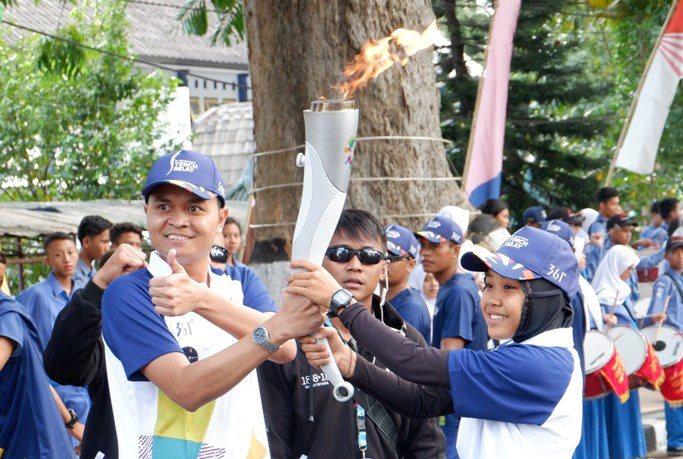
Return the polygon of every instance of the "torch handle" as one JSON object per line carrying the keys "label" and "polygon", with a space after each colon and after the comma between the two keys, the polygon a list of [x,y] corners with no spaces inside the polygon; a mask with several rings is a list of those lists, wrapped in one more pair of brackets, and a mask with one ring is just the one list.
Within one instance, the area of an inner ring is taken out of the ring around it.
{"label": "torch handle", "polygon": [[[333,395],[336,400],[340,402],[348,401],[354,395],[354,387],[349,383],[344,380],[336,363],[333,357],[331,357],[330,362],[322,367],[323,372],[334,388],[333,391]],[[332,352],[327,338],[323,338],[317,341],[324,344],[330,356],[332,356]]]}

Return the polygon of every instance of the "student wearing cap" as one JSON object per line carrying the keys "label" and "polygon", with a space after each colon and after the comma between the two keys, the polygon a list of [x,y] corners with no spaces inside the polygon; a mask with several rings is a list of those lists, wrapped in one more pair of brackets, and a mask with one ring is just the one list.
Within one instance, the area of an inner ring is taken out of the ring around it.
{"label": "student wearing cap", "polygon": [[[582,374],[585,374],[584,349],[583,345],[586,331],[593,328],[602,328],[603,319],[599,301],[594,290],[585,278],[579,275],[579,287],[571,302],[574,315],[572,326],[574,346],[581,363]],[[573,459],[589,459],[605,457],[609,457],[605,422],[604,405],[602,399],[587,400],[583,399],[583,414],[581,440],[573,455]],[[551,220],[543,225],[543,230],[556,235],[566,241],[574,249],[574,232],[568,224],[561,220]]]}
{"label": "student wearing cap", "polygon": [[427,343],[431,343],[431,320],[427,306],[421,295],[419,290],[414,289],[409,286],[409,277],[415,265],[419,249],[418,241],[410,230],[399,225],[389,225],[385,230],[387,241],[387,249],[389,262],[385,279],[387,288],[386,297],[402,318],[420,332]]}
{"label": "student wearing cap", "polygon": [[[591,282],[598,266],[600,262],[610,248],[616,245],[621,245],[630,246],[633,230],[638,224],[633,217],[629,217],[624,214],[619,214],[612,217],[606,223],[607,237],[602,246],[591,245],[586,257],[585,277]],[[634,269],[628,280],[631,291],[631,298],[634,303],[639,299],[638,283],[637,274]]]}
{"label": "student wearing cap", "polygon": [[[665,258],[670,268],[656,280],[653,287],[653,294],[648,312],[649,316],[663,313],[665,304],[668,297],[668,304],[663,324],[673,327],[680,332],[683,331],[683,229],[677,229],[668,240],[665,248],[666,252]],[[683,407],[673,407],[665,400],[665,410],[667,434],[667,448],[669,452],[683,453]]]}
{"label": "student wearing cap", "polygon": [[105,290],[102,300],[102,332],[104,340],[106,368],[117,439],[118,455],[123,458],[146,457],[154,458],[219,456],[268,458],[268,442],[255,368],[268,358],[281,363],[293,360],[296,347],[292,338],[313,333],[324,321],[318,308],[303,298],[286,295],[279,312],[272,317],[244,307],[239,283],[209,270],[209,250],[226,217],[225,188],[217,168],[210,157],[193,151],[183,150],[160,157],[152,166],[142,193],[151,243],[154,248],[146,268],[117,278]]}
{"label": "student wearing cap", "polygon": [[[454,413],[462,417],[457,446],[461,458],[569,458],[580,440],[582,378],[578,356],[573,347],[571,326],[572,312],[569,302],[578,288],[578,268],[576,258],[567,243],[556,236],[538,229],[525,227],[516,232],[493,256],[483,259],[469,252],[462,258],[463,268],[486,273],[486,286],[482,298],[482,308],[491,338],[513,340],[490,352],[468,349],[441,351],[433,348],[423,349],[384,326],[353,301],[340,305],[330,300],[340,286],[327,277],[312,285],[300,281],[306,276],[295,274],[286,291],[302,294],[322,306],[329,306],[359,343],[372,349],[393,373],[377,371],[338,339],[334,330],[322,329],[317,336],[328,336],[336,360],[343,374],[355,385],[411,416],[424,417]],[[311,363],[318,366],[328,362],[330,355],[324,348],[308,337],[303,346]]]}
{"label": "student wearing cap", "polygon": [[[438,291],[432,330],[432,346],[440,349],[449,350],[466,348],[476,350],[485,350],[488,339],[485,322],[481,313],[479,291],[471,274],[458,272],[460,256],[460,246],[463,241],[463,233],[457,223],[444,215],[436,215],[426,223],[423,229],[415,234],[419,239],[421,247],[422,264],[426,272],[432,273],[440,285]],[[446,439],[446,451],[448,459],[457,457],[456,443],[459,419],[456,415],[448,415],[445,420],[443,428]]]}
{"label": "student wearing cap", "polygon": [[[592,282],[602,308],[607,326],[619,324],[628,326],[635,329],[639,328],[633,312],[633,302],[631,298],[631,288],[628,281],[639,261],[636,251],[627,245],[618,244],[610,248],[598,267]],[[606,429],[607,433],[610,457],[616,459],[641,457],[645,455],[646,449],[640,410],[638,390],[630,390],[628,402],[623,403],[614,393],[610,393],[604,400]]]}
{"label": "student wearing cap", "polygon": [[547,215],[544,209],[540,206],[533,206],[526,209],[523,214],[523,221],[526,226],[530,226],[536,228],[540,228],[547,220]]}

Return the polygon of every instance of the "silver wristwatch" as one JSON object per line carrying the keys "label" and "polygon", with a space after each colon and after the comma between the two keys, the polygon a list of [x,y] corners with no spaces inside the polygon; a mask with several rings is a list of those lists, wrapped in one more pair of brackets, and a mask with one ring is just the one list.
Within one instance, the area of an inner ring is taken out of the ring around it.
{"label": "silver wristwatch", "polygon": [[263,324],[259,324],[252,332],[252,338],[255,344],[263,348],[270,353],[274,353],[280,349],[280,347],[275,345],[270,341],[268,332]]}

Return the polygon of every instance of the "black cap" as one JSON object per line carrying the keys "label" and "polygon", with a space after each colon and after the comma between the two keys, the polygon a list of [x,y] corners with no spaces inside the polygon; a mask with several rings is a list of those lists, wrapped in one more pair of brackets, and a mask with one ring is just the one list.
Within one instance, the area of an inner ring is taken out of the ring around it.
{"label": "black cap", "polygon": [[619,214],[614,216],[609,219],[606,225],[607,230],[609,230],[615,226],[622,228],[626,226],[637,226],[638,224],[634,217],[630,217],[624,214]]}

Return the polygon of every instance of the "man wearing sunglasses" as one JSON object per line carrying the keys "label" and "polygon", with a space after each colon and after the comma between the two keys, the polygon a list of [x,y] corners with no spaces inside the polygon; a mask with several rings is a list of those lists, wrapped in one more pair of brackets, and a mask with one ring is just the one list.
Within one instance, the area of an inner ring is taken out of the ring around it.
{"label": "man wearing sunglasses", "polygon": [[[321,370],[311,366],[300,349],[294,362],[281,365],[266,363],[258,369],[265,415],[267,419],[271,458],[312,458],[333,457],[337,459],[439,458],[443,457],[443,436],[434,419],[416,420],[396,414],[357,388],[352,400],[341,404],[332,397],[332,387]],[[322,265],[343,287],[348,301],[356,299],[386,324],[425,347],[425,341],[418,331],[404,322],[392,306],[373,293],[386,273],[386,237],[382,227],[372,215],[364,211],[351,209],[343,211]],[[348,331],[335,316],[332,321],[344,339],[356,345]],[[364,349],[359,349],[361,356],[381,368],[386,368]]]}
{"label": "man wearing sunglasses", "polygon": [[419,291],[409,286],[409,277],[416,264],[416,259],[419,249],[419,244],[413,233],[409,229],[399,225],[389,225],[386,229],[388,260],[387,298],[402,318],[419,331],[425,339],[427,343],[431,343],[431,320],[427,306]]}
{"label": "man wearing sunglasses", "polygon": [[[432,346],[446,350],[452,350],[466,348],[485,351],[488,338],[486,325],[480,309],[480,297],[472,274],[457,272],[461,245],[464,239],[463,231],[454,221],[445,216],[437,215],[428,221],[421,231],[415,233],[421,245],[422,262],[425,272],[432,273],[440,285],[436,301],[432,338]],[[459,418],[454,415],[448,415],[443,426],[446,442],[446,452],[448,459],[457,458],[456,443]]]}

